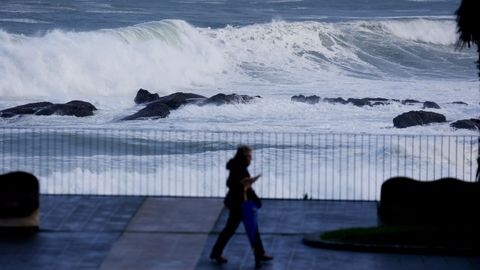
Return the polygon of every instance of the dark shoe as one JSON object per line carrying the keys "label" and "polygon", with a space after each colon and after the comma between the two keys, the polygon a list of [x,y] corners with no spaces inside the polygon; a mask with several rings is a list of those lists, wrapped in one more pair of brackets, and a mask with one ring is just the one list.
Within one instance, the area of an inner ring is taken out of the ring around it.
{"label": "dark shoe", "polygon": [[210,255],[210,259],[215,260],[217,263],[222,264],[227,263],[228,261],[225,257],[221,256],[218,256]]}
{"label": "dark shoe", "polygon": [[266,255],[265,254],[260,257],[255,260],[259,261],[269,261],[274,259],[272,256]]}
{"label": "dark shoe", "polygon": [[273,260],[273,257],[268,255],[265,255],[265,254],[255,259],[255,266],[256,268],[260,268],[262,266],[262,262]]}

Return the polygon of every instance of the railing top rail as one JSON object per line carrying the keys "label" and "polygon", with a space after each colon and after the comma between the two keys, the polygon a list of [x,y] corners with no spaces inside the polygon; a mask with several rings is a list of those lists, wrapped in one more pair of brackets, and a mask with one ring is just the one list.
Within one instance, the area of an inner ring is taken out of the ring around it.
{"label": "railing top rail", "polygon": [[124,128],[120,127],[84,127],[80,128],[76,127],[46,127],[42,126],[24,127],[4,127],[0,127],[1,130],[15,130],[36,131],[47,130],[70,131],[93,131],[97,132],[102,131],[125,132],[142,132],[187,133],[198,134],[202,133],[221,134],[283,134],[299,136],[316,135],[341,136],[365,136],[396,137],[480,137],[480,133],[476,131],[471,131],[471,134],[429,134],[407,133],[375,133],[357,132],[359,133],[351,132],[306,132],[284,131],[256,131],[234,130],[199,130],[177,129],[162,129],[143,127],[139,128],[131,127]]}

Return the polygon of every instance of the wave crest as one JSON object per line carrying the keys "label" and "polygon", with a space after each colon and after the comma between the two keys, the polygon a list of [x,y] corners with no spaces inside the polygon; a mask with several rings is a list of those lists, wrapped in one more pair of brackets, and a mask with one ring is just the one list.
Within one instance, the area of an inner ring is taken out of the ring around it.
{"label": "wave crest", "polygon": [[308,21],[300,22],[274,21],[270,23],[249,25],[241,27],[229,26],[217,29],[197,28],[182,20],[165,20],[116,29],[106,29],[89,32],[68,32],[60,30],[53,30],[41,36],[22,36],[0,31],[0,96],[28,96],[33,95],[75,97],[97,95],[131,97],[141,87],[165,93],[193,88],[214,89],[236,85],[248,86],[251,81],[273,85],[307,83],[356,77],[371,79],[426,76],[433,77],[455,76],[475,56],[452,50],[456,38],[454,21],[443,19],[402,19],[355,21],[332,23]]}
{"label": "wave crest", "polygon": [[138,88],[143,87],[168,92],[172,89],[213,83],[215,74],[220,73],[224,70],[225,63],[221,55],[205,36],[199,34],[198,30],[185,22],[176,20],[166,20],[117,29],[107,29],[89,32],[68,32],[60,30],[53,30],[41,36],[20,36],[0,31],[0,96],[29,96],[33,94],[40,96],[63,95],[69,97],[97,95],[114,96],[132,96]]}

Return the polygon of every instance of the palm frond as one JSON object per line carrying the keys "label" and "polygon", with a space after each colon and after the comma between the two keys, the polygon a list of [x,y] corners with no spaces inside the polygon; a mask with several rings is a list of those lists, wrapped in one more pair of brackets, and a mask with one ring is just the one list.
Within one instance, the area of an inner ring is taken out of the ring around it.
{"label": "palm frond", "polygon": [[462,0],[461,4],[455,14],[457,15],[456,19],[457,23],[457,32],[459,35],[459,40],[457,45],[460,45],[461,47],[475,45],[480,46],[480,0]]}

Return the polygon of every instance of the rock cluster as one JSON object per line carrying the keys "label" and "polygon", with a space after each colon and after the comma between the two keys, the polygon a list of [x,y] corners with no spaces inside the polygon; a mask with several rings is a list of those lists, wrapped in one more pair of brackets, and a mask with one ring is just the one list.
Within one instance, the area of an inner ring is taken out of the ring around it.
{"label": "rock cluster", "polygon": [[424,125],[432,123],[439,123],[446,122],[446,118],[444,115],[433,112],[423,111],[410,111],[397,116],[393,119],[393,123],[395,127],[400,128],[404,128],[412,126],[420,125]]}
{"label": "rock cluster", "polygon": [[151,119],[164,118],[168,116],[172,110],[175,110],[184,105],[194,104],[199,106],[210,105],[238,104],[248,103],[252,101],[256,98],[262,98],[259,96],[251,97],[253,96],[232,94],[227,95],[222,93],[217,94],[209,98],[198,94],[178,92],[165,96],[161,97],[157,94],[150,93],[148,90],[140,89],[137,94],[134,100],[136,104],[142,104],[146,105],[145,107],[134,114],[123,118],[122,120],[132,120]]}
{"label": "rock cluster", "polygon": [[[212,105],[219,106],[227,104],[244,104],[249,103],[262,96],[253,96],[221,93],[208,97],[192,93],[177,92],[166,96],[161,96],[157,93],[152,93],[145,89],[140,88],[134,99],[135,104],[145,106],[133,114],[120,119],[123,120],[135,120],[163,118],[168,117],[171,111],[186,105],[194,105],[199,106]],[[0,111],[0,117],[7,118],[24,115],[64,115],[80,117],[92,116],[97,109],[93,104],[84,101],[75,100],[62,104],[56,104],[49,102],[40,102],[27,104],[5,109]],[[312,104],[323,102],[335,104],[349,104],[360,107],[386,105],[397,103],[404,105],[422,105],[422,109],[440,109],[439,105],[432,101],[420,101],[413,99],[406,99],[402,100],[377,97],[375,98],[349,98],[345,99],[341,97],[332,98],[328,97],[322,98],[316,95],[307,96],[299,94],[291,97],[291,101]],[[393,120],[394,127],[400,128],[446,122],[446,117],[439,113],[420,110],[421,111],[409,111],[396,116]],[[450,124],[451,128],[461,129],[480,130],[480,119],[475,119],[465,119],[456,121]],[[467,102],[455,101],[450,104],[464,105],[468,106]]]}
{"label": "rock cluster", "polygon": [[80,117],[91,116],[95,110],[97,110],[95,106],[90,103],[83,101],[74,100],[63,104],[54,104],[50,102],[43,102],[31,103],[10,108],[0,111],[0,117],[6,118],[10,118],[15,116],[26,115],[63,115]]}

